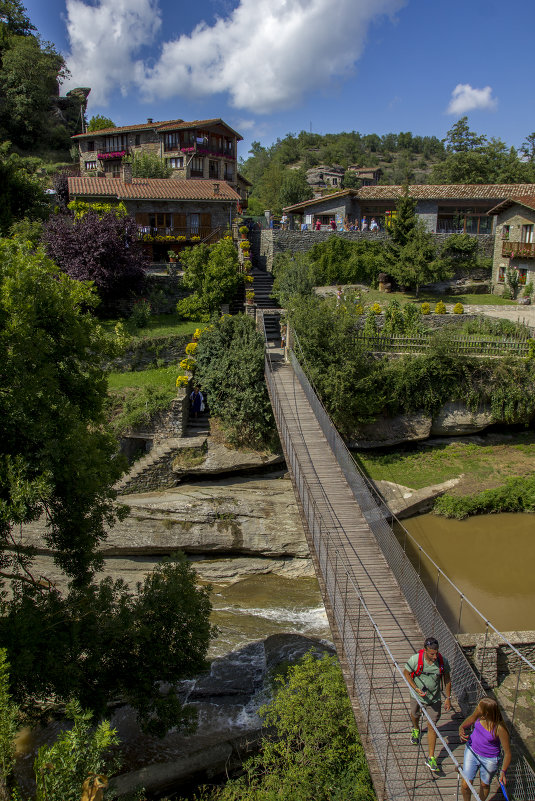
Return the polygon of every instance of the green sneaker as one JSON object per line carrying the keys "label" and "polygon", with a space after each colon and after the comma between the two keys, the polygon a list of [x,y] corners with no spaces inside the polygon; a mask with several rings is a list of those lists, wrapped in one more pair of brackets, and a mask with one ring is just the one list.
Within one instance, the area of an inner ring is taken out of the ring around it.
{"label": "green sneaker", "polygon": [[440,769],[434,756],[429,756],[426,760],[425,764],[426,764],[429,769],[434,773],[439,773]]}
{"label": "green sneaker", "polygon": [[413,728],[411,732],[411,743],[414,745],[418,745],[420,741],[420,732],[419,728]]}

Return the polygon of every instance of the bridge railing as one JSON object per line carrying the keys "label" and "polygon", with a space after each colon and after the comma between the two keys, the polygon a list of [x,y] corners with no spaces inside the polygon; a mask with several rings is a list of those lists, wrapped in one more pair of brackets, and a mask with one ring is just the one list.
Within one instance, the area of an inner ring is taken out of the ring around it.
{"label": "bridge railing", "polygon": [[[416,569],[407,553],[406,540],[403,547],[387,521],[392,515],[375,487],[358,469],[353,458],[332,423],[326,411],[304,372],[294,352],[290,350],[290,358],[294,371],[361,509],[417,620],[423,632],[427,635],[433,634],[439,640],[441,649],[448,659],[452,668],[452,683],[454,692],[465,715],[471,712],[479,699],[486,694],[480,679],[484,675],[486,648],[482,649],[482,662],[479,669],[479,678],[471,667],[458,642],[439,611],[438,604],[438,584],[440,577],[457,591],[460,601],[460,610],[458,622],[460,628],[463,604],[468,605],[480,615],[488,630],[492,629],[507,645],[515,651],[520,661],[513,713],[504,715],[510,720],[514,750],[513,763],[509,772],[513,780],[514,796],[518,801],[530,801],[535,798],[535,775],[524,754],[521,739],[515,736],[514,724],[521,670],[534,671],[534,666],[492,626],[435,564],[437,575],[435,598],[431,597],[422,579],[420,563]],[[271,375],[271,363],[268,356],[266,376]],[[294,332],[295,345],[299,349],[299,341]],[[410,534],[404,529],[404,537],[412,539]]]}
{"label": "bridge railing", "polygon": [[[453,353],[461,355],[486,357],[512,355],[519,357],[527,357],[530,352],[529,338],[519,339],[504,338],[489,340],[480,339],[470,336],[457,336],[448,338],[448,350]],[[424,335],[411,336],[397,335],[385,335],[380,332],[373,336],[367,335],[357,332],[355,337],[356,341],[373,353],[423,353],[429,349],[432,343],[432,337]]]}
{"label": "bridge railing", "polygon": [[[418,747],[414,764],[410,770],[398,758],[400,743],[404,745],[407,737],[407,725],[403,723],[401,734],[398,720],[394,720],[394,711],[401,704],[409,722],[409,709],[410,687],[365,602],[343,554],[336,546],[332,538],[334,531],[343,536],[343,530],[336,521],[336,510],[317,505],[316,496],[321,487],[311,488],[301,467],[271,371],[270,358],[266,355],[266,378],[279,433],[285,454],[301,503],[337,628],[341,638],[350,677],[350,688],[357,699],[360,712],[359,729],[362,737],[372,744],[375,761],[375,790],[382,799],[415,798],[422,751]],[[460,780],[465,778],[474,799],[479,797],[447,743],[428,715],[424,705],[420,704],[423,714],[457,773],[456,799],[460,799]]]}

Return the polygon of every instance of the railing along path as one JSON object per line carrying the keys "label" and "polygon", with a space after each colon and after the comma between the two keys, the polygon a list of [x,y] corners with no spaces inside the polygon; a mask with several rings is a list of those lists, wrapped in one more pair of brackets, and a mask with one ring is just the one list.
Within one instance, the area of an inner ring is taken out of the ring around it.
{"label": "railing along path", "polygon": [[[531,352],[528,338],[515,340],[508,338],[489,340],[477,339],[471,336],[456,336],[448,339],[448,350],[452,353],[470,356],[488,357],[512,355],[519,357],[527,357]],[[379,333],[373,336],[357,333],[355,339],[371,352],[378,353],[397,353],[401,354],[416,353],[423,353],[429,349],[433,341],[431,337],[422,335],[422,336],[383,335]]]}
{"label": "railing along path", "polygon": [[[290,365],[272,358],[267,348],[265,369],[268,389],[286,459],[296,491],[329,618],[379,799],[461,799],[462,751],[457,726],[485,692],[452,633],[444,621],[419,576],[387,522],[385,511],[379,506],[305,376],[293,352]],[[423,638],[431,634],[438,637],[441,652],[448,658],[452,669],[455,714],[444,713],[438,725],[436,754],[443,771],[436,777],[425,765],[427,735],[417,748],[410,743],[409,688],[401,670],[408,657],[422,647]],[[507,777],[516,801],[529,801],[535,798],[535,779],[523,756],[516,754]],[[473,786],[469,784],[473,798],[480,798]],[[500,790],[489,798],[502,798]]]}

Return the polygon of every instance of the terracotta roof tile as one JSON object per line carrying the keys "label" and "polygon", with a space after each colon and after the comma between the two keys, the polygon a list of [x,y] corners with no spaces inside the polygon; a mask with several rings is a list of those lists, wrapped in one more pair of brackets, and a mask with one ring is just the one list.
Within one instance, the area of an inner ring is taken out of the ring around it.
{"label": "terracotta roof tile", "polygon": [[220,118],[211,118],[213,119],[186,121],[180,119],[164,121],[155,121],[151,123],[147,123],[103,129],[88,133],[75,135],[71,138],[81,139],[82,138],[94,138],[103,134],[114,134],[141,130],[153,129],[158,131],[186,129],[194,127],[207,126],[219,123],[236,135],[239,140],[243,138]]}
{"label": "terracotta roof tile", "polygon": [[535,209],[535,187],[533,187],[534,195],[526,197],[518,196],[512,196],[506,199],[488,211],[487,214],[496,214],[508,207],[517,203],[531,209]]}
{"label": "terracotta roof tile", "polygon": [[[519,197],[534,196],[535,190],[535,184],[453,184],[449,185],[409,185],[409,195],[416,200],[424,199],[435,200],[491,200],[499,201],[511,197]],[[399,185],[390,185],[388,186],[368,186],[355,190],[346,190],[317,198],[287,207],[286,211],[297,211],[302,208],[317,204],[330,198],[334,195],[342,197],[351,194],[361,200],[369,201],[380,200],[396,200],[403,195],[403,187]]]}
{"label": "terracotta roof tile", "polygon": [[[102,197],[115,198],[121,200],[137,199],[237,201],[241,200],[239,195],[227,182],[208,179],[152,179],[134,178],[131,184],[126,183],[120,178],[92,177],[70,177],[68,181],[69,191],[70,196]],[[214,194],[214,184],[219,184],[218,194]]]}

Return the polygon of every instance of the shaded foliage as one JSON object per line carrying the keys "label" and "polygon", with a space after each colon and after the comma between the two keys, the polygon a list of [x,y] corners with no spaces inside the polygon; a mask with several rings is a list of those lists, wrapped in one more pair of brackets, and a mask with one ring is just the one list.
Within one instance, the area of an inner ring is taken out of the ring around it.
{"label": "shaded foliage", "polygon": [[242,279],[240,274],[237,251],[230,237],[226,237],[213,245],[199,244],[181,253],[181,261],[184,267],[183,285],[187,288],[193,290],[193,294],[179,301],[177,305],[177,312],[187,319],[208,321],[213,313],[219,312],[221,304],[229,302],[233,297]]}
{"label": "shaded foliage", "polygon": [[52,215],[45,228],[44,241],[48,254],[67,275],[79,281],[93,281],[106,311],[115,309],[118,302],[133,293],[142,291],[144,284],[144,257],[141,250],[137,245],[137,225],[133,218],[119,216],[112,211],[101,214],[94,210],[90,210],[77,220],[65,215]]}

